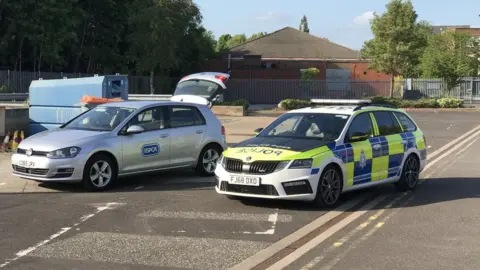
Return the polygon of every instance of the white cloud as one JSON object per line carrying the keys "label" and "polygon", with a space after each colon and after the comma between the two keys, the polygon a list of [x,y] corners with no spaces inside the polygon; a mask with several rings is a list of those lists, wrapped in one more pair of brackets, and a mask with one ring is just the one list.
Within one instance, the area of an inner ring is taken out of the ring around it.
{"label": "white cloud", "polygon": [[268,21],[280,21],[286,19],[288,16],[285,14],[280,12],[272,11],[268,11],[270,12],[266,12],[258,14],[256,17],[257,20]]}
{"label": "white cloud", "polygon": [[361,25],[369,24],[372,19],[374,18],[374,11],[367,11],[360,15],[355,17],[353,20],[354,24]]}

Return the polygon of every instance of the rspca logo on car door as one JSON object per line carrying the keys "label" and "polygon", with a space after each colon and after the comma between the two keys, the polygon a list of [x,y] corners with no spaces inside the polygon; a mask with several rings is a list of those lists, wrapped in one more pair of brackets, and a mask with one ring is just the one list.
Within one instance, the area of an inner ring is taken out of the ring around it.
{"label": "rspca logo on car door", "polygon": [[144,157],[148,157],[158,155],[160,152],[160,148],[159,144],[155,144],[157,143],[153,144],[148,144],[143,146],[142,149],[142,154]]}

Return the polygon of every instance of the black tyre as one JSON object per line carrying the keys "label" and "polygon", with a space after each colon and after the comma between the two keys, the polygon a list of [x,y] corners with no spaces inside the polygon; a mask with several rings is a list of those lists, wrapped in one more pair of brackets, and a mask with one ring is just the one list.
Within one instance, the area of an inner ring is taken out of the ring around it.
{"label": "black tyre", "polygon": [[199,176],[213,176],[216,168],[218,159],[220,156],[222,152],[221,147],[218,146],[214,144],[210,144],[206,146],[202,150],[199,156],[195,170]]}
{"label": "black tyre", "polygon": [[398,191],[402,191],[402,192],[410,190],[414,190],[418,183],[419,179],[420,164],[418,158],[417,158],[412,154],[407,157],[407,158],[404,163],[399,181],[395,183],[395,185]]}
{"label": "black tyre", "polygon": [[332,165],[327,165],[323,171],[320,177],[314,202],[319,206],[325,208],[332,208],[338,205],[343,186],[343,177],[340,170],[336,166]]}
{"label": "black tyre", "polygon": [[88,191],[104,191],[109,189],[113,187],[116,182],[118,175],[118,170],[113,160],[109,156],[102,154],[98,154],[91,157],[87,162],[84,169],[83,176],[83,182],[84,188]]}

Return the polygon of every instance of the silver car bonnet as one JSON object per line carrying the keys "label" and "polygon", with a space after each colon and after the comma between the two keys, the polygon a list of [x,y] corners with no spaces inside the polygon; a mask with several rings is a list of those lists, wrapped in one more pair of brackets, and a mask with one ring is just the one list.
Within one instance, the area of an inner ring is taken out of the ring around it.
{"label": "silver car bonnet", "polygon": [[31,148],[37,151],[52,151],[63,148],[75,146],[82,147],[81,145],[91,141],[95,141],[101,138],[98,137],[108,136],[109,132],[87,131],[83,130],[65,129],[55,129],[53,130],[45,131],[34,135],[23,140],[18,147],[24,149],[29,149]]}

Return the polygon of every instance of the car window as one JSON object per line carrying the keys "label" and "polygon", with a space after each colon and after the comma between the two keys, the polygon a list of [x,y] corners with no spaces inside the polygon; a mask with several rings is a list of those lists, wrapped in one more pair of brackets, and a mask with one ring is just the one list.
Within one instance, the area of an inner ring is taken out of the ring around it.
{"label": "car window", "polygon": [[263,137],[276,137],[299,138],[311,139],[334,140],[339,137],[350,115],[337,114],[315,113],[289,113],[281,116],[264,129],[258,136]]}
{"label": "car window", "polygon": [[416,131],[417,127],[416,126],[410,118],[406,115],[402,113],[395,112],[395,114],[397,118],[401,124],[405,132],[411,132]]}
{"label": "car window", "polygon": [[163,129],[165,128],[165,118],[164,111],[162,107],[154,107],[141,112],[137,115],[129,122],[128,127],[135,125],[141,126],[145,131],[151,131]]}
{"label": "car window", "polygon": [[360,133],[369,135],[371,138],[374,135],[373,126],[369,113],[362,113],[358,115],[353,119],[348,131],[347,135],[348,137],[355,136],[354,134],[356,133]]}
{"label": "car window", "polygon": [[196,108],[192,108],[193,110],[194,117],[194,121],[195,125],[205,125],[206,123],[206,121],[201,112]]}
{"label": "car window", "polygon": [[401,128],[397,121],[395,119],[391,112],[383,111],[376,111],[378,112],[373,112],[373,114],[377,123],[378,128],[380,135],[381,136],[385,136],[400,133],[402,132]]}
{"label": "car window", "polygon": [[191,126],[205,124],[205,120],[201,114],[196,108],[189,106],[170,106],[170,124],[172,128]]}
{"label": "car window", "polygon": [[210,81],[204,80],[188,80],[182,82],[178,84],[175,90],[174,95],[195,95],[200,96],[211,97],[216,94],[219,89],[221,89],[220,85]]}
{"label": "car window", "polygon": [[104,106],[98,106],[92,109],[76,118],[65,124],[62,128],[67,129],[73,129],[95,131],[112,131],[121,123],[133,113],[136,109],[132,108],[128,108]]}

